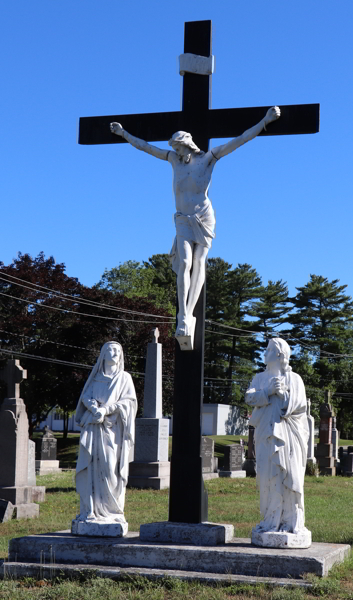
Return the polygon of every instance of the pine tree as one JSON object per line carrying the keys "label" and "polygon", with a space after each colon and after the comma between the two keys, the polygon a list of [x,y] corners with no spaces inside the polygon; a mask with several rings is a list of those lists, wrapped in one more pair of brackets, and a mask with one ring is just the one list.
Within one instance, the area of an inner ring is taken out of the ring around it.
{"label": "pine tree", "polygon": [[[291,300],[296,310],[289,316],[288,320],[291,325],[289,342],[294,348],[295,354],[292,360],[294,370],[301,374],[307,387],[307,392],[313,402],[313,412],[318,411],[318,403],[323,402],[323,391],[328,388],[334,393],[333,403],[337,411],[338,424],[341,428],[343,422],[342,417],[345,404],[343,397],[339,395],[342,390],[341,381],[347,379],[347,362],[342,355],[350,353],[352,348],[353,303],[351,297],[345,294],[346,285],[339,285],[339,279],[331,281],[321,276],[311,275],[310,280],[305,286],[297,288],[298,294]],[[312,364],[315,375],[311,381],[312,385],[308,386],[305,378]],[[349,419],[353,418],[351,410]]]}

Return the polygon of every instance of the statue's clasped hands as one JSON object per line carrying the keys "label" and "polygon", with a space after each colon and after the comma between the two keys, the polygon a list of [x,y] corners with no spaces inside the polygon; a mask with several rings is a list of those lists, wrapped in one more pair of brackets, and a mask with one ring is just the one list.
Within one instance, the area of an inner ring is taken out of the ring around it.
{"label": "statue's clasped hands", "polygon": [[285,383],[282,377],[273,377],[271,380],[269,385],[267,389],[267,393],[268,397],[275,395],[279,396],[282,400],[284,398],[286,387]]}
{"label": "statue's clasped hands", "polygon": [[103,407],[100,408],[99,407],[93,415],[93,423],[97,423],[98,424],[103,423],[105,417],[107,412],[105,408]]}

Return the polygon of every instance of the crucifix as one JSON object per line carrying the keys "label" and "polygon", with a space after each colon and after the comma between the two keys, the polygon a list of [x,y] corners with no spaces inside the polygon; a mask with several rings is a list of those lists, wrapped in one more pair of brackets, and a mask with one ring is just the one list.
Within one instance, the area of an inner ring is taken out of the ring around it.
{"label": "crucifix", "polygon": [[[187,146],[198,148],[189,152],[200,153],[198,157],[209,156],[209,139],[214,138],[236,138],[245,132],[253,134],[241,143],[258,135],[276,135],[314,133],[319,132],[319,104],[290,105],[272,108],[267,107],[218,109],[210,109],[212,62],[212,48],[211,21],[185,22],[184,54],[180,58],[180,73],[183,77],[183,99],[181,111],[132,115],[115,115],[99,117],[85,117],[80,119],[79,144],[108,144],[128,142],[156,157],[171,162],[175,175],[179,166],[174,154],[178,154],[181,163],[188,164]],[[205,284],[196,297],[191,315],[183,313],[179,296],[179,306],[175,366],[173,421],[173,437],[169,507],[169,522],[199,523],[208,520],[207,495],[203,485],[201,447],[205,305]],[[212,218],[203,224],[199,215],[192,219],[196,215],[182,215],[179,219],[177,206],[176,221],[178,234],[178,219],[183,232],[183,227],[195,229],[193,221],[200,221],[207,234],[212,238]],[[151,146],[145,142],[168,140],[174,151],[162,150]],[[213,155],[214,165],[223,154],[221,145]],[[183,221],[183,216],[188,217],[188,222]]]}
{"label": "crucifix", "polygon": [[0,378],[4,380],[7,386],[7,397],[19,399],[20,397],[20,384],[23,380],[27,378],[27,371],[20,366],[20,361],[16,359],[11,359],[7,361],[5,368],[0,370]]}

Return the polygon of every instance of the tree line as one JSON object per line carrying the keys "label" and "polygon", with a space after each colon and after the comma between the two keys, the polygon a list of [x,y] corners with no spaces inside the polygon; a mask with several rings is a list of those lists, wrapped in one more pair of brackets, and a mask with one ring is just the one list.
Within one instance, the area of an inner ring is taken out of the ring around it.
{"label": "tree line", "polygon": [[[28,380],[21,385],[21,392],[26,402],[29,416],[41,420],[53,406],[59,406],[66,418],[75,407],[81,390],[89,372],[83,365],[93,365],[103,343],[109,339],[116,339],[121,342],[125,352],[125,368],[132,373],[137,390],[141,413],[143,398],[143,377],[147,344],[151,337],[151,329],[158,324],[163,350],[163,403],[165,415],[172,412],[174,340],[173,335],[176,306],[176,282],[167,254],[157,254],[143,262],[127,261],[105,272],[99,282],[91,288],[81,285],[78,280],[65,275],[65,264],[56,264],[52,257],[46,258],[43,253],[34,259],[27,254],[20,254],[8,267],[0,263],[0,346],[4,351],[0,357],[4,363],[11,349],[29,374]],[[239,405],[246,412],[244,393],[255,372],[263,369],[263,352],[270,336],[276,335],[286,338],[292,349],[291,365],[302,377],[312,404],[312,412],[316,418],[326,390],[331,390],[338,426],[343,435],[350,436],[353,428],[353,301],[338,280],[329,281],[323,276],[311,275],[306,285],[298,288],[295,296],[289,297],[287,283],[282,280],[264,282],[255,268],[247,264],[232,265],[220,258],[209,259],[207,268],[204,402]]]}

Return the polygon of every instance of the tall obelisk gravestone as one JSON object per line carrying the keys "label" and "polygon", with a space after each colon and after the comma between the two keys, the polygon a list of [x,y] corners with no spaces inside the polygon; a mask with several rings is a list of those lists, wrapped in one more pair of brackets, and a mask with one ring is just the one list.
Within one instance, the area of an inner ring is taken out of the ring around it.
{"label": "tall obelisk gravestone", "polygon": [[170,487],[170,463],[168,459],[169,433],[169,419],[163,418],[162,413],[162,344],[158,342],[159,334],[158,327],[152,330],[152,340],[147,346],[143,410],[143,417],[135,420],[135,436],[134,461],[130,463],[128,485],[132,487],[162,489]]}
{"label": "tall obelisk gravestone", "polygon": [[[201,444],[201,416],[202,412],[205,293],[203,288],[194,313],[197,319],[193,351],[181,351],[176,343],[175,383],[173,425],[173,448],[172,452],[169,521],[194,524],[207,520],[207,497],[204,491],[202,475]],[[196,69],[192,72],[183,72],[183,105],[181,111],[173,112],[126,115],[113,115],[98,117],[85,117],[80,119],[79,144],[109,144],[126,143],[124,139],[110,132],[110,122],[119,122],[129,133],[148,142],[167,141],[178,129],[190,132],[195,142],[202,150],[207,151],[210,138],[230,138],[238,136],[261,120],[269,107],[221,109],[210,110],[211,73],[199,74]],[[271,124],[266,131],[262,131],[260,135],[275,135],[313,133],[319,132],[319,104],[280,106],[281,118]],[[185,23],[184,53],[204,57],[211,57],[211,20]]]}

